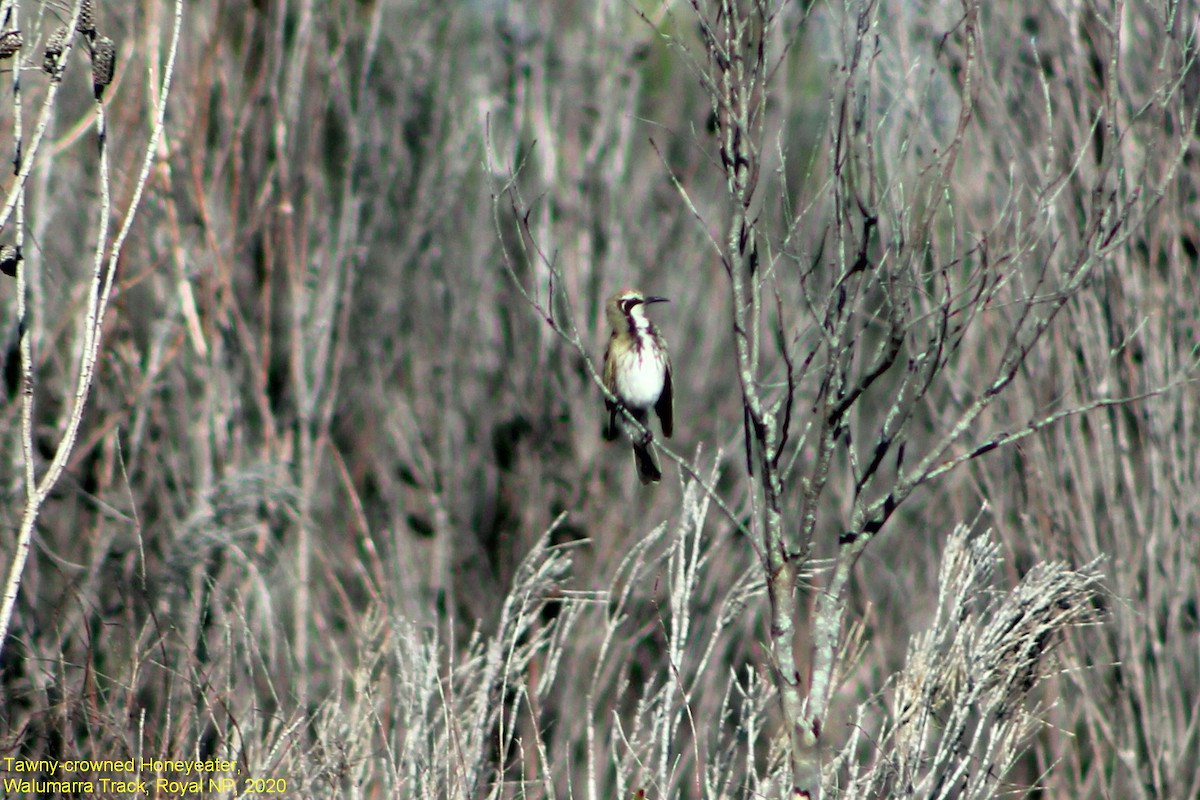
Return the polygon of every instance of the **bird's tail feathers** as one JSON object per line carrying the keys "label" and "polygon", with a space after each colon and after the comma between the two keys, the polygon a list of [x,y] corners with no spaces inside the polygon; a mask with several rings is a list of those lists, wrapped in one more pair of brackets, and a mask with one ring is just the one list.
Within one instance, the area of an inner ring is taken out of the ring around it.
{"label": "bird's tail feathers", "polygon": [[659,482],[663,476],[651,443],[647,442],[634,442],[632,446],[639,478],[643,485]]}

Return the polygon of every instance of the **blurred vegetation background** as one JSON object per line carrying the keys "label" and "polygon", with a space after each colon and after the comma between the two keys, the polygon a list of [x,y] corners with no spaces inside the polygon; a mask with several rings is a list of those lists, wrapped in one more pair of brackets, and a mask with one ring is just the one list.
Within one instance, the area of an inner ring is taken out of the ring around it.
{"label": "blurred vegetation background", "polygon": [[[187,6],[161,153],[119,269],[96,381],[65,476],[42,509],[0,668],[0,754],[26,758],[231,757],[250,774],[286,777],[302,796],[569,797],[751,797],[767,791],[781,761],[773,688],[765,677],[766,605],[755,547],[669,463],[661,486],[639,486],[626,447],[601,442],[603,402],[583,360],[530,308],[517,283],[590,338],[597,363],[606,338],[603,299],[626,284],[672,299],[653,314],[673,350],[677,451],[694,461],[736,515],[750,503],[727,279],[709,243],[728,201],[711,102],[697,78],[700,34],[687,4],[534,1],[434,3],[395,0],[224,0]],[[996,586],[1009,586],[1047,558],[1079,566],[1104,558],[1094,624],[1059,638],[1052,668],[1026,698],[1032,719],[994,793],[1020,796],[1189,798],[1200,796],[1200,453],[1195,386],[1198,257],[1196,7],[1192,2],[855,2],[781,6],[762,145],[760,219],[784,224],[809,203],[813,261],[821,228],[847,47],[864,42],[878,61],[860,113],[875,122],[878,178],[923,177],[956,136],[964,153],[947,179],[962,191],[938,224],[930,260],[985,255],[991,208],[1035,200],[1008,189],[1010,179],[1092,160],[1104,126],[1119,126],[1125,185],[1156,201],[1155,212],[1104,259],[983,420],[995,431],[1103,397],[1149,397],[1067,418],[1015,446],[996,449],[919,492],[887,524],[857,567],[849,600],[863,652],[842,683],[826,732],[830,756],[880,718],[913,636],[931,624],[943,547],[957,523],[992,532],[1002,551]],[[53,455],[73,389],[97,198],[87,178],[97,167],[87,64],[66,73],[50,139],[30,180],[24,268],[30,279],[37,458]],[[173,13],[167,4],[108,0],[96,12],[118,49],[117,74],[105,97],[117,194],[129,190]],[[12,288],[2,299],[6,396],[0,426],[12,456],[0,463],[0,548],[10,553],[27,491],[19,446],[18,311]],[[931,390],[919,419],[932,437],[1003,356],[984,326]],[[28,102],[47,86],[39,48],[71,11],[61,3],[21,4],[24,49],[4,67],[21,71]],[[853,480],[833,478],[821,500],[816,557],[832,556],[852,500]],[[942,200],[918,194],[881,214],[884,235]],[[1051,186],[1085,215],[1091,189],[1083,166]],[[966,131],[958,129],[965,71],[974,63],[976,112]],[[1076,235],[1053,224],[1028,249],[1048,257]],[[854,759],[886,764],[883,742],[856,745]],[[0,112],[0,137],[13,147],[12,106]],[[980,45],[968,54],[959,35],[970,18]]]}

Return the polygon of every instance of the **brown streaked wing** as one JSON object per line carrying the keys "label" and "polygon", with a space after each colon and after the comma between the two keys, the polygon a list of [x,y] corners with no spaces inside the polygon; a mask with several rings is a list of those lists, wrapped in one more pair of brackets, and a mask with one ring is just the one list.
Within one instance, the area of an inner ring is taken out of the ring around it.
{"label": "brown streaked wing", "polygon": [[[605,350],[603,360],[602,381],[609,392],[615,395],[615,367],[610,357],[614,335],[610,338]],[[601,434],[605,440],[611,441],[617,438],[617,429],[616,425],[617,405],[605,397],[605,407],[608,414],[608,423]]]}

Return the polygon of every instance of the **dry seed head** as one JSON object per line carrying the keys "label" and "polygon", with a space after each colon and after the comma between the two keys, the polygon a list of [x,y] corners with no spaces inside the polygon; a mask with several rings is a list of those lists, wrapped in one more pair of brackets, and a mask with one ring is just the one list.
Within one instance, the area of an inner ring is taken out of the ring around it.
{"label": "dry seed head", "polygon": [[43,66],[44,71],[54,76],[58,75],[61,69],[60,58],[64,50],[71,31],[64,25],[58,27],[46,42]]}
{"label": "dry seed head", "polygon": [[15,276],[16,272],[17,266],[21,259],[21,255],[19,249],[13,245],[9,244],[0,246],[0,272],[9,276]]}
{"label": "dry seed head", "polygon": [[15,29],[6,31],[0,35],[0,60],[9,58],[19,51],[23,43],[23,37],[20,31]]}
{"label": "dry seed head", "polygon": [[115,51],[113,40],[105,36],[99,36],[92,49],[92,75],[94,95],[98,101],[101,97],[105,87],[111,83],[114,71]]}
{"label": "dry seed head", "polygon": [[70,35],[70,32],[66,25],[60,25],[48,39],[45,48],[46,54],[57,56],[62,54]]}
{"label": "dry seed head", "polygon": [[96,30],[94,0],[83,0],[77,20],[75,29],[79,32],[89,36],[93,36]]}

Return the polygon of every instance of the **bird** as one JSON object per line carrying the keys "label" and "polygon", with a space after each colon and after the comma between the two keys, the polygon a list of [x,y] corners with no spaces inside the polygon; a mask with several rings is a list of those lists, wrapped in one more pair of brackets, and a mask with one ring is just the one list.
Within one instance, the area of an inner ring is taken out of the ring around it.
{"label": "bird", "polygon": [[[654,409],[660,421],[663,435],[669,438],[673,432],[673,394],[671,368],[667,343],[645,313],[645,306],[668,301],[666,297],[646,296],[638,290],[626,288],[607,299],[606,314],[612,330],[604,356],[603,384],[616,401],[605,399],[608,416],[605,438],[611,440],[617,437],[617,417],[622,416],[622,426],[631,440],[638,476],[643,485],[660,482],[662,474],[652,447],[652,435],[649,428],[649,410]],[[639,431],[629,424],[620,411],[623,407],[644,429]]]}

